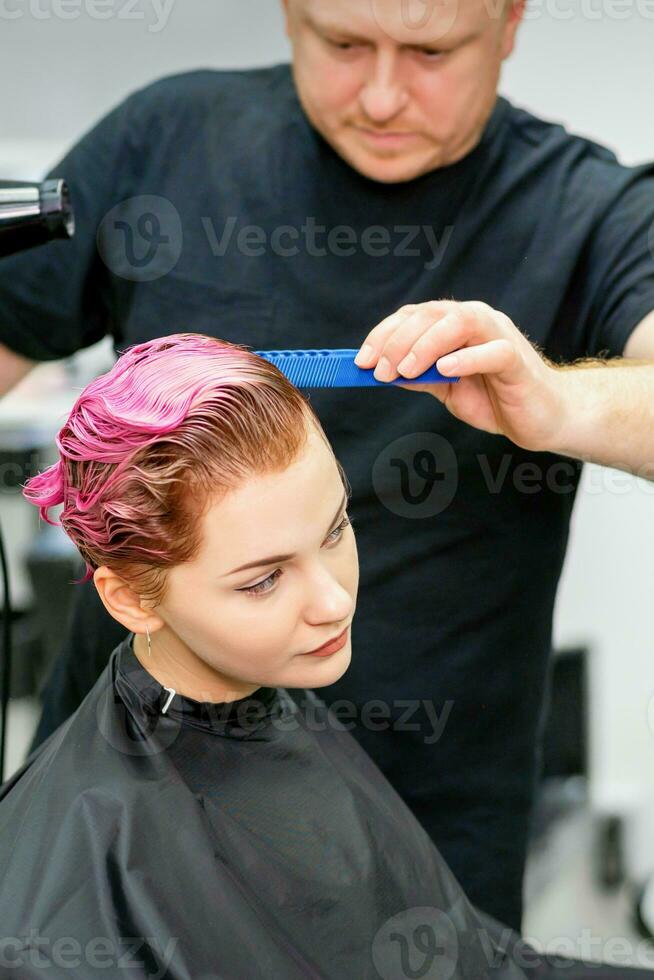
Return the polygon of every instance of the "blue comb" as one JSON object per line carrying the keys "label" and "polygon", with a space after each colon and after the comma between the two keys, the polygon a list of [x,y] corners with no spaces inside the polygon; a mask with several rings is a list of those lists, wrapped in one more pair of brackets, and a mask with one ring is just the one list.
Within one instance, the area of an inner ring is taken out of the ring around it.
{"label": "blue comb", "polygon": [[313,387],[322,388],[382,386],[396,384],[411,384],[443,382],[457,382],[460,378],[442,375],[433,366],[417,377],[409,379],[400,377],[390,382],[379,381],[374,376],[374,369],[361,369],[353,361],[359,349],[325,349],[323,350],[271,350],[254,352],[274,364],[296,387],[303,388]]}

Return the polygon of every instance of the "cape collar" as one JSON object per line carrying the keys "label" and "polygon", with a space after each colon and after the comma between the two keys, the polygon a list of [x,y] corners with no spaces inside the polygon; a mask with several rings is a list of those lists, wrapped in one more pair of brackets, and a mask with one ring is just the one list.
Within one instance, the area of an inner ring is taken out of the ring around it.
{"label": "cape collar", "polygon": [[268,728],[275,719],[293,710],[293,702],[284,691],[277,688],[261,687],[249,696],[230,702],[199,702],[160,684],[143,666],[133,651],[132,645],[134,634],[130,632],[115,650],[115,671],[114,684],[122,701],[134,711],[149,716],[164,715],[179,724],[206,730],[215,734],[245,739],[254,735],[261,737],[262,729]]}

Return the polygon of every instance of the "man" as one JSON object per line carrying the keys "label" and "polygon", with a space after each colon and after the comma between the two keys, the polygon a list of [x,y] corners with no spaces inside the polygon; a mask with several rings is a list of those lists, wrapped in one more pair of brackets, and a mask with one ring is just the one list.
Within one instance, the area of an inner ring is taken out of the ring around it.
{"label": "man", "polygon": [[[650,420],[654,375],[654,265],[647,235],[654,219],[654,166],[622,167],[610,151],[517,108],[496,94],[501,63],[511,52],[523,11],[522,0],[499,7],[477,0],[421,5],[422,17],[400,0],[285,0],[294,65],[246,72],[197,72],[163,80],[136,93],[109,114],[52,171],[69,181],[79,229],[72,243],[56,242],[0,265],[0,339],[5,343],[5,390],[36,361],[66,356],[111,332],[117,350],[168,332],[192,329],[262,349],[371,346],[360,362],[382,380],[419,374],[431,362],[463,380],[418,391],[389,388],[312,390],[311,398],[353,486],[352,509],[361,559],[361,581],[351,667],[339,684],[320,691],[416,813],[474,902],[497,918],[519,929],[522,880],[551,638],[552,613],[582,458],[637,471],[652,458]],[[69,634],[47,689],[36,745],[84,698],[119,640],[91,588],[79,591]]]}

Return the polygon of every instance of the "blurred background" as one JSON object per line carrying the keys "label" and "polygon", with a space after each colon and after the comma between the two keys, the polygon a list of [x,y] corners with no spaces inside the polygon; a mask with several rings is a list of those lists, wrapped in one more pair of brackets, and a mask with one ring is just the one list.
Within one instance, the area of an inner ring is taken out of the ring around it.
{"label": "blurred background", "polygon": [[[551,715],[546,739],[545,774],[535,819],[526,888],[527,906],[524,934],[536,945],[570,955],[654,966],[654,948],[645,937],[654,929],[654,647],[650,631],[654,573],[654,485],[614,470],[586,465],[574,515],[571,541],[557,601]],[[117,0],[102,4],[86,1],[6,0],[0,11],[4,43],[0,73],[5,97],[0,102],[0,178],[40,179],[74,141],[132,90],[162,76],[199,67],[249,67],[289,60],[278,0]],[[514,53],[505,65],[500,92],[517,105],[610,147],[625,164],[654,160],[652,49],[654,38],[654,3],[644,0],[531,0]],[[114,361],[109,340],[64,361],[40,366],[0,403],[0,520],[9,555],[16,617],[15,658],[9,725],[8,777],[22,762],[40,711],[36,692],[50,664],[66,613],[67,592],[53,593],[52,581],[70,581],[80,570],[62,532],[43,525],[20,495],[18,484],[53,460],[53,436],[82,386]]]}

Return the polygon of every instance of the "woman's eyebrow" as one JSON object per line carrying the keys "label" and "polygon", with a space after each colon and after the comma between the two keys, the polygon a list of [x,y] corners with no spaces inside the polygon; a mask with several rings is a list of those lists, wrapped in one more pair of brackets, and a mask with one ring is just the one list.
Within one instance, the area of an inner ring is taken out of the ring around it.
{"label": "woman's eyebrow", "polygon": [[[230,576],[237,572],[266,565],[287,561],[295,557],[294,553],[285,555],[277,555],[259,559],[238,567],[225,574],[224,578]],[[348,501],[348,494],[346,492],[328,528],[326,534],[330,531],[340,514],[346,506]]]}

